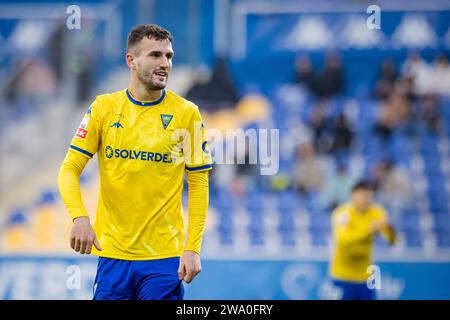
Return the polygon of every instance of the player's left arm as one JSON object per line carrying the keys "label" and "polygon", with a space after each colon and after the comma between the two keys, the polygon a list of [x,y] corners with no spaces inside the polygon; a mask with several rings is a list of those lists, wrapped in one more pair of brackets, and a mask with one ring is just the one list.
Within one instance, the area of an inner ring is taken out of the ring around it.
{"label": "player's left arm", "polygon": [[180,280],[182,279],[189,284],[200,271],[201,273],[201,266],[200,255],[202,240],[206,219],[209,198],[208,183],[208,177],[209,171],[188,171],[187,177],[188,187],[188,234],[184,253],[181,258],[178,273]]}
{"label": "player's left arm", "polygon": [[388,218],[388,216],[385,210],[381,209],[380,210],[380,222],[378,223],[381,223],[380,232],[381,236],[391,245],[395,244],[395,243],[397,239],[397,235],[395,230],[393,226],[390,222]]}
{"label": "player's left arm", "polygon": [[198,107],[193,106],[191,115],[187,124],[186,123],[187,131],[183,145],[183,154],[185,161],[185,166],[187,173],[188,195],[188,229],[185,250],[180,260],[180,264],[178,272],[179,278],[188,283],[192,281],[197,274],[201,271],[200,255],[202,240],[206,219],[209,197],[209,183],[208,185],[209,172],[212,168],[212,160],[209,152],[205,135],[205,128]]}

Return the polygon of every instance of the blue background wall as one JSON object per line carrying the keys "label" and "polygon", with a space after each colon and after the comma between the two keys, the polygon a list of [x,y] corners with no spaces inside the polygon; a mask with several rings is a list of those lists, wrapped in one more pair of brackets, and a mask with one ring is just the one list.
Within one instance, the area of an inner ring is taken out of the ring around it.
{"label": "blue background wall", "polygon": [[[202,264],[203,271],[191,284],[186,286],[186,299],[332,299],[334,294],[327,276],[327,263],[323,261],[306,261],[284,260],[276,261],[204,260]],[[92,286],[96,269],[96,258],[92,257],[80,258],[2,256],[0,260],[0,299],[92,299]],[[380,299],[450,299],[450,262],[384,262],[378,264],[381,271],[381,289],[376,291]],[[67,282],[72,283],[74,273],[70,272],[69,266],[78,266],[80,271],[80,289],[68,289]]]}

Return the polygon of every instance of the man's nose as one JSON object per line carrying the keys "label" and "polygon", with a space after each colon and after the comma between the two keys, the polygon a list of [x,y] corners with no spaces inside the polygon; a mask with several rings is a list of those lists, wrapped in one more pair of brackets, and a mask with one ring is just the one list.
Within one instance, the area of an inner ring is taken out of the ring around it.
{"label": "man's nose", "polygon": [[161,61],[160,67],[166,69],[167,69],[171,66],[170,65],[169,59],[168,59],[165,57],[163,57]]}

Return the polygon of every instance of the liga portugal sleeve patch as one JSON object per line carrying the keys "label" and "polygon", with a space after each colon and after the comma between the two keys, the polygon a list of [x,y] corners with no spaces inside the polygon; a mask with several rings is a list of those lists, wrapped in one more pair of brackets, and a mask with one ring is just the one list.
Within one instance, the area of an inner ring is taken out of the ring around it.
{"label": "liga portugal sleeve patch", "polygon": [[83,138],[83,140],[86,136],[88,131],[82,128],[78,128],[75,135],[76,137]]}

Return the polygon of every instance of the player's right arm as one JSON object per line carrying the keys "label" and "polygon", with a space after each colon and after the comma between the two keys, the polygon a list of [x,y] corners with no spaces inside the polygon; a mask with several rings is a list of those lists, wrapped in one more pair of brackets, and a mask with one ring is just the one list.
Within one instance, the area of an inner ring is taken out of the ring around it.
{"label": "player's right arm", "polygon": [[82,172],[89,159],[73,151],[69,150],[61,166],[58,176],[58,186],[63,202],[68,210],[73,222],[70,238],[70,245],[72,249],[83,254],[90,254],[92,246],[93,244],[98,250],[102,250],[89,220],[89,216],[83,204],[81,194],[79,183],[79,179]]}
{"label": "player's right arm", "polygon": [[79,180],[81,173],[89,160],[97,150],[100,141],[101,133],[101,118],[99,113],[100,105],[98,97],[87,111],[72,141],[66,156],[61,166],[58,176],[58,186],[63,202],[68,210],[73,222],[70,239],[71,248],[77,252],[89,254],[94,244],[98,250],[102,250],[89,220],[89,216],[82,202]]}

